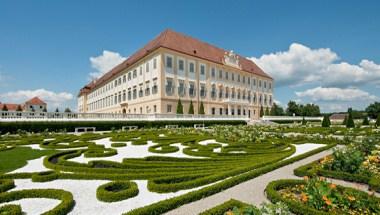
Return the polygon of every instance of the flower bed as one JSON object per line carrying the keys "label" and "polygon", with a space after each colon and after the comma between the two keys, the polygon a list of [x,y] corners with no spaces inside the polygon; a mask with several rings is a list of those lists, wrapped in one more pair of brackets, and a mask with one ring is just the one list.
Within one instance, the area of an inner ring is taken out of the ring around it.
{"label": "flower bed", "polygon": [[380,199],[361,191],[356,190],[351,188],[347,188],[329,183],[324,178],[312,178],[310,179],[306,178],[306,180],[280,180],[272,182],[266,187],[266,193],[269,199],[273,202],[283,201],[288,205],[291,211],[297,214],[323,215],[332,214],[380,214]]}

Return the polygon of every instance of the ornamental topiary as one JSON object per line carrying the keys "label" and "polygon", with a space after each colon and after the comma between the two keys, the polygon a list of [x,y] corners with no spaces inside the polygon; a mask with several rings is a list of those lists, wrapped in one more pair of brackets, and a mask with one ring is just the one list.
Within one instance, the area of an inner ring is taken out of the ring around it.
{"label": "ornamental topiary", "polygon": [[349,111],[348,116],[346,127],[349,128],[354,128],[355,126],[354,119],[353,121],[352,111]]}
{"label": "ornamental topiary", "polygon": [[322,127],[326,127],[324,128],[329,127],[331,126],[331,124],[330,120],[328,116],[328,115],[325,115],[322,122]]}
{"label": "ornamental topiary", "polygon": [[205,114],[203,102],[201,101],[199,109],[199,114],[204,115]]}
{"label": "ornamental topiary", "polygon": [[363,119],[362,125],[369,125],[369,121],[367,116],[366,115]]}
{"label": "ornamental topiary", "polygon": [[183,114],[183,106],[180,99],[178,99],[177,107],[176,112],[176,114]]}
{"label": "ornamental topiary", "polygon": [[380,114],[378,114],[376,122],[375,126],[376,124],[376,127],[380,126]]}
{"label": "ornamental topiary", "polygon": [[194,109],[193,104],[191,99],[190,104],[188,114],[194,114]]}
{"label": "ornamental topiary", "polygon": [[263,105],[262,107],[261,105],[259,113],[260,118],[262,118],[264,115]]}

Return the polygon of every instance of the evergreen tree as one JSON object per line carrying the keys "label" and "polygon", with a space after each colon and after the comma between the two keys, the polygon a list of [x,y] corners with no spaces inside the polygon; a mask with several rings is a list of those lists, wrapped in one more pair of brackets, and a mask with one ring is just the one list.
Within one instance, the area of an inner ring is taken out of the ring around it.
{"label": "evergreen tree", "polygon": [[22,110],[22,109],[21,105],[18,105],[16,111],[21,112]]}
{"label": "evergreen tree", "polygon": [[8,109],[5,103],[2,108],[2,111],[8,111]]}
{"label": "evergreen tree", "polygon": [[260,109],[259,114],[260,118],[262,118],[264,114],[263,106],[261,106]]}
{"label": "evergreen tree", "polygon": [[284,111],[282,107],[277,105],[278,104],[274,103],[273,104],[270,110],[270,115],[273,116],[280,116],[284,115]]}
{"label": "evergreen tree", "polygon": [[349,128],[354,128],[355,126],[355,125],[352,115],[352,111],[351,107],[348,111],[348,115],[346,127]]}
{"label": "evergreen tree", "polygon": [[71,112],[70,108],[66,107],[68,108],[65,108],[64,112],[67,113],[71,113]]}
{"label": "evergreen tree", "polygon": [[306,125],[307,124],[307,120],[306,122],[305,117],[303,117],[302,121],[302,125]]}
{"label": "evergreen tree", "polygon": [[363,119],[362,125],[369,125],[369,121],[367,116],[366,115]]}
{"label": "evergreen tree", "polygon": [[376,122],[375,126],[376,124],[376,127],[380,126],[380,114],[378,114]]}
{"label": "evergreen tree", "polygon": [[201,101],[199,109],[199,112],[198,113],[202,115],[204,115],[205,114],[203,102]]}
{"label": "evergreen tree", "polygon": [[322,122],[322,127],[326,127],[324,128],[329,127],[330,127],[331,123],[328,115],[325,115]]}
{"label": "evergreen tree", "polygon": [[342,125],[345,125],[346,127],[347,123],[347,119],[348,119],[346,115],[342,123]]}
{"label": "evergreen tree", "polygon": [[55,111],[56,112],[58,113],[59,111],[58,106]]}
{"label": "evergreen tree", "polygon": [[191,99],[190,104],[188,114],[194,114],[194,109],[193,104]]}
{"label": "evergreen tree", "polygon": [[265,110],[265,115],[268,116],[270,115],[269,108],[267,106]]}
{"label": "evergreen tree", "polygon": [[177,105],[176,114],[183,114],[183,106],[180,99],[178,99]]}

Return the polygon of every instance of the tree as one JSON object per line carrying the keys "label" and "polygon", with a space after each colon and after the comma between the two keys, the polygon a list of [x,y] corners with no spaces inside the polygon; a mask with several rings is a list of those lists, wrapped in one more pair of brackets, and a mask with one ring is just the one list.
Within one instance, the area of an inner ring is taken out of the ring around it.
{"label": "tree", "polygon": [[261,106],[260,109],[259,114],[260,118],[262,118],[264,114],[263,106]]}
{"label": "tree", "polygon": [[306,122],[305,117],[303,117],[302,121],[302,125],[306,125],[307,124],[307,120]]}
{"label": "tree", "polygon": [[369,105],[365,110],[368,114],[368,116],[374,119],[377,118],[380,113],[380,102],[376,102],[374,103]]}
{"label": "tree", "polygon": [[328,115],[324,115],[322,123],[322,127],[326,127],[324,128],[329,127],[330,127],[331,123]]}
{"label": "tree", "polygon": [[274,103],[273,104],[270,110],[270,115],[273,116],[280,116],[284,115],[284,111],[282,107],[277,105],[278,104]]}
{"label": "tree", "polygon": [[45,106],[42,111],[43,112],[47,112],[47,110]]}
{"label": "tree", "polygon": [[33,106],[32,105],[31,112],[35,112],[35,110]]}
{"label": "tree", "polygon": [[296,102],[294,101],[289,101],[288,104],[286,111],[287,115],[292,116],[294,114],[298,115],[299,111],[299,108]]}
{"label": "tree", "polygon": [[183,106],[180,99],[178,99],[177,105],[176,114],[183,114]]}
{"label": "tree", "polygon": [[265,115],[268,116],[270,115],[269,108],[267,106],[265,110]]}
{"label": "tree", "polygon": [[355,125],[352,114],[352,110],[350,107],[348,110],[348,115],[346,127],[349,128],[354,128],[355,126]]}
{"label": "tree", "polygon": [[375,126],[376,124],[376,127],[380,126],[380,114],[378,114],[376,122]]}
{"label": "tree", "polygon": [[65,108],[64,112],[67,113],[71,113],[71,112],[70,108],[66,107],[68,108]]}
{"label": "tree", "polygon": [[345,116],[343,121],[342,124],[343,125],[345,125],[346,127],[348,118],[349,117]]}
{"label": "tree", "polygon": [[363,119],[362,125],[369,125],[369,121],[367,116],[366,115]]}
{"label": "tree", "polygon": [[188,114],[194,114],[194,109],[193,104],[191,99],[190,104]]}
{"label": "tree", "polygon": [[22,109],[21,105],[18,105],[16,110],[17,112],[21,112],[22,110]]}
{"label": "tree", "polygon": [[59,111],[58,106],[55,111],[56,112],[58,113]]}
{"label": "tree", "polygon": [[5,103],[2,108],[2,111],[8,111],[8,109]]}
{"label": "tree", "polygon": [[202,115],[204,115],[205,114],[203,102],[201,101],[198,113]]}

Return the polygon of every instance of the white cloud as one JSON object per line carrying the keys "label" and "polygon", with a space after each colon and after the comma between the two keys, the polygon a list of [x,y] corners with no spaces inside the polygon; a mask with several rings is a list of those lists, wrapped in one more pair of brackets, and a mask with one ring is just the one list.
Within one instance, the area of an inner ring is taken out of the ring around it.
{"label": "white cloud", "polygon": [[320,106],[321,110],[327,112],[346,111],[350,107],[361,110],[367,105],[379,99],[378,97],[367,92],[356,88],[338,88],[330,87],[332,88],[319,87],[315,87],[317,88],[310,89],[303,91],[299,92],[295,92],[296,95],[304,100],[316,102]]}
{"label": "white cloud", "polygon": [[74,97],[71,93],[63,92],[58,93],[51,91],[43,89],[37,89],[35,90],[21,90],[4,93],[0,94],[0,98],[1,102],[6,103],[23,103],[29,99],[33,98],[33,97],[37,96],[47,103],[50,108],[58,107],[60,106],[67,105]]}
{"label": "white cloud", "polygon": [[110,51],[104,50],[102,54],[102,55],[94,57],[90,57],[91,67],[95,69],[97,71],[89,73],[90,79],[95,79],[100,77],[109,71],[114,67],[122,62],[127,59],[127,58],[120,55],[119,53]]}
{"label": "white cloud", "polygon": [[353,65],[346,62],[338,62],[339,58],[337,54],[328,48],[312,49],[299,43],[292,43],[287,51],[268,54],[263,55],[259,58],[251,57],[250,59],[258,64],[262,69],[270,74],[274,79],[277,86],[295,86],[310,83],[317,83],[323,86],[332,87],[340,87],[357,86],[370,83],[377,85],[380,85],[380,65],[368,60],[364,59],[357,65]]}
{"label": "white cloud", "polygon": [[308,98],[313,101],[373,101],[378,99],[376,96],[372,95],[365,91],[359,89],[353,88],[344,88],[346,89],[338,88],[331,88],[317,87],[315,88],[300,92],[296,92],[297,97],[304,97]]}

